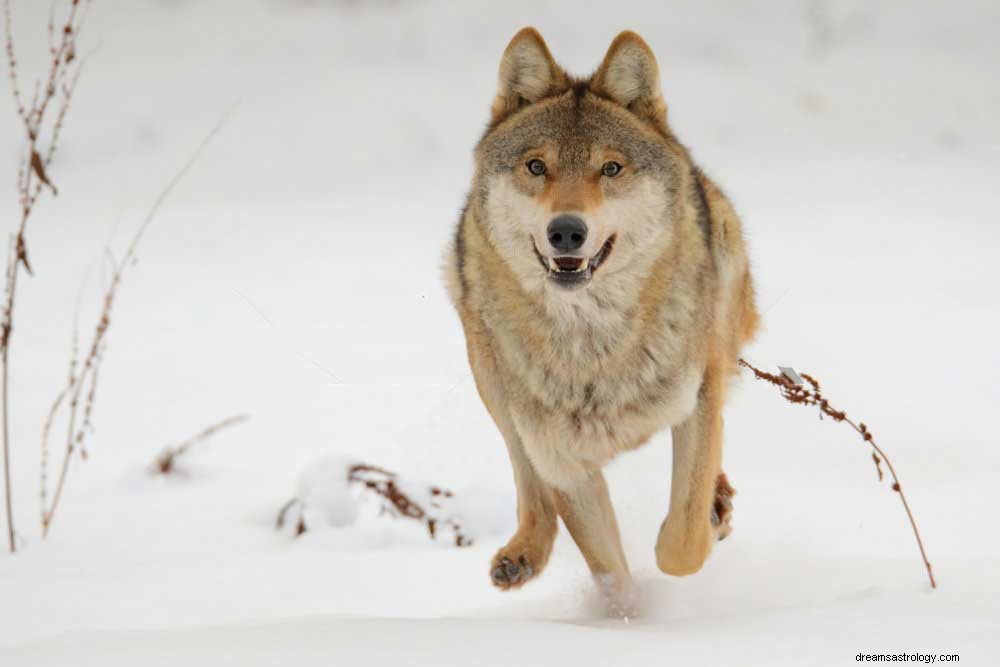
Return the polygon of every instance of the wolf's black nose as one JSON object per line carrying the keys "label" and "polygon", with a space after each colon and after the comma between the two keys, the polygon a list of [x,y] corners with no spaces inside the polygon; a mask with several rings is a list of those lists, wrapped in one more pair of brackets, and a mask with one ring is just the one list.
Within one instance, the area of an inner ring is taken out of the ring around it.
{"label": "wolf's black nose", "polygon": [[553,219],[547,227],[547,237],[552,247],[558,252],[570,252],[578,250],[585,242],[587,235],[587,228],[582,219],[574,215],[562,214]]}

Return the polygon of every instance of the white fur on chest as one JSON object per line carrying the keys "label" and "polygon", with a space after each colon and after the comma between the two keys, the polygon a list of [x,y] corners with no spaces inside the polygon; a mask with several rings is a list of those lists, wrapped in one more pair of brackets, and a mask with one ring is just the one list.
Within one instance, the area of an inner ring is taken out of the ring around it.
{"label": "white fur on chest", "polygon": [[541,476],[557,486],[567,487],[606,464],[619,453],[638,447],[657,431],[682,422],[694,409],[703,374],[703,365],[690,357],[686,337],[671,339],[664,336],[630,340],[635,333],[626,313],[610,309],[591,319],[578,321],[575,327],[555,321],[544,349],[530,349],[506,336],[499,336],[500,356],[510,375],[509,402],[512,417],[526,451]]}
{"label": "white fur on chest", "polygon": [[540,475],[550,483],[563,488],[571,488],[592,472],[601,469],[618,454],[638,447],[656,433],[670,426],[683,422],[694,410],[702,377],[701,369],[689,368],[658,401],[633,405],[619,410],[585,415],[563,412],[550,412],[512,406],[512,416],[529,458]]}

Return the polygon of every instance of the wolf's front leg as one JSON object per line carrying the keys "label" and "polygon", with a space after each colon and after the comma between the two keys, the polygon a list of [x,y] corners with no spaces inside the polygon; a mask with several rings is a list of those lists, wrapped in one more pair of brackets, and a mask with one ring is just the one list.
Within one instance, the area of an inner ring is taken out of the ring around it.
{"label": "wolf's front leg", "polygon": [[491,577],[494,585],[503,590],[519,587],[542,572],[550,556],[557,529],[557,517],[551,490],[538,476],[524,451],[520,439],[509,422],[501,427],[511,459],[517,491],[518,513],[518,529],[507,545],[498,551],[491,562]]}
{"label": "wolf's front leg", "polygon": [[553,488],[557,509],[588,565],[595,581],[604,596],[609,614],[618,617],[634,616],[638,610],[636,595],[622,546],[617,522],[603,474],[599,470],[591,473],[570,489]]}
{"label": "wolf's front leg", "polygon": [[721,459],[723,423],[721,414],[724,397],[724,379],[719,371],[710,367],[705,376],[694,412],[682,423],[672,429],[673,451],[672,486],[669,512],[661,527],[656,546],[657,564],[663,572],[674,575],[685,575],[697,572],[706,560],[715,542],[728,533],[728,512],[725,516],[715,508],[719,476],[721,472]]}
{"label": "wolf's front leg", "polygon": [[511,418],[506,400],[506,392],[500,380],[503,376],[496,362],[496,358],[483,333],[484,327],[481,321],[461,310],[466,333],[470,365],[481,397],[505,441],[511,462],[517,491],[518,529],[508,543],[495,554],[490,564],[490,576],[494,585],[503,590],[519,587],[540,574],[550,557],[557,529],[557,515],[549,486],[540,479],[524,450],[524,446]]}

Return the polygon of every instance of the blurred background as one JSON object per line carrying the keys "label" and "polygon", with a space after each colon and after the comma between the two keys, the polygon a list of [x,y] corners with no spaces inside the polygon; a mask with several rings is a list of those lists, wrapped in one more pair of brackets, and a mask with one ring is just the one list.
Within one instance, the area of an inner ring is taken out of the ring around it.
{"label": "blurred background", "polygon": [[[557,60],[573,73],[589,73],[622,28],[639,31],[659,58],[670,124],[744,216],[765,327],[747,356],[760,366],[792,365],[818,375],[834,404],[867,421],[896,460],[942,578],[955,595],[996,589],[995,549],[985,492],[1000,461],[992,422],[995,404],[1000,140],[1000,5],[993,1],[723,0],[645,3],[239,0],[107,0],[94,2],[77,47],[86,60],[51,176],[60,195],[41,199],[27,235],[35,275],[21,284],[12,359],[15,504],[24,553],[0,559],[0,624],[15,642],[84,629],[159,628],[311,614],[430,616],[476,613],[574,617],[589,586],[584,565],[564,534],[547,575],[514,599],[489,590],[486,562],[514,526],[513,486],[503,444],[475,394],[458,321],[444,295],[439,265],[470,180],[473,147],[486,123],[501,52],[524,24],[539,27]],[[651,551],[669,494],[669,435],[612,465],[609,475],[630,559],[663,618],[675,620],[841,600],[848,593],[891,607],[926,586],[908,525],[854,435],[787,404],[747,378],[735,392],[727,421],[726,469],[738,490],[735,534],[697,579],[670,582],[656,574]],[[331,450],[447,485],[465,497],[480,539],[471,550],[432,549],[419,528],[403,534],[380,523],[291,542],[270,526],[307,462]],[[105,359],[89,460],[75,461],[52,536],[42,543],[37,521],[40,426],[65,377],[78,293],[84,340],[92,330],[108,275],[105,247],[119,256],[148,208],[213,125],[235,106],[221,133],[158,214],[120,291]],[[235,412],[252,414],[250,423],[207,443],[183,481],[151,481],[143,470],[159,449]],[[22,89],[43,72],[49,2],[13,0],[12,23]],[[16,174],[25,139],[6,90],[0,103],[0,217],[12,231],[17,223]],[[928,615],[995,612],[986,597],[955,597]],[[93,611],[98,594],[114,602]]]}

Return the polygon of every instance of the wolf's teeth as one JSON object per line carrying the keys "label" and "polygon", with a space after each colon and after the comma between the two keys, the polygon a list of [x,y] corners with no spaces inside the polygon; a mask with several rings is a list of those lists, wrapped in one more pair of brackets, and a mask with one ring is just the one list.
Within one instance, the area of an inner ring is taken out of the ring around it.
{"label": "wolf's teeth", "polygon": [[548,260],[549,268],[553,271],[557,271],[560,269],[559,268],[555,260],[555,259],[550,257]]}
{"label": "wolf's teeth", "polygon": [[585,271],[588,267],[589,263],[585,260],[581,260],[579,265],[577,269],[575,269],[575,272],[581,272]]}

